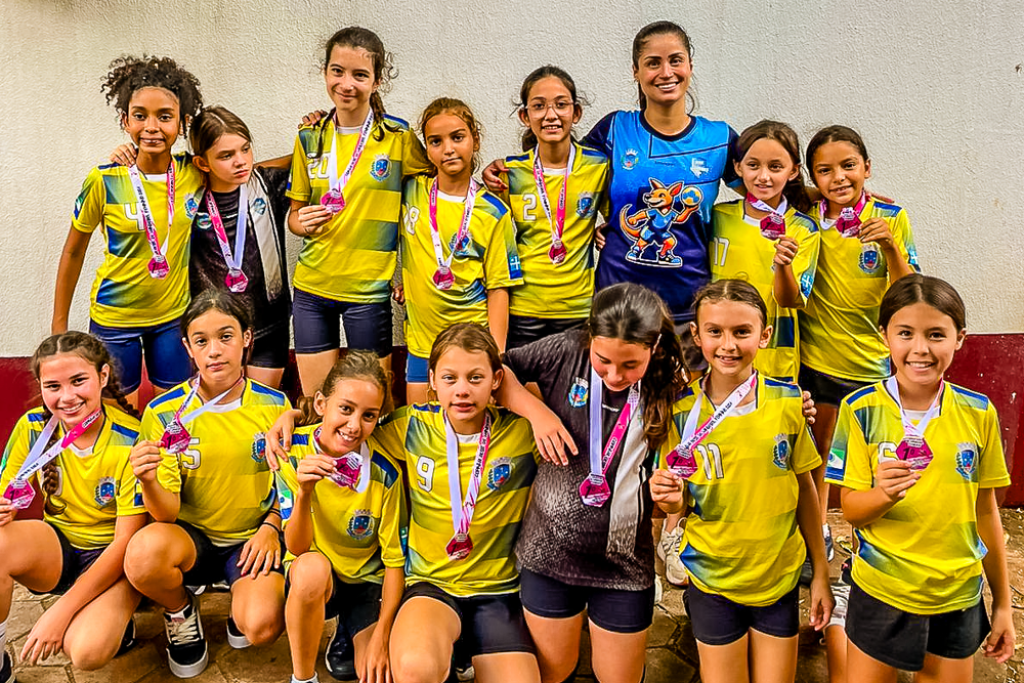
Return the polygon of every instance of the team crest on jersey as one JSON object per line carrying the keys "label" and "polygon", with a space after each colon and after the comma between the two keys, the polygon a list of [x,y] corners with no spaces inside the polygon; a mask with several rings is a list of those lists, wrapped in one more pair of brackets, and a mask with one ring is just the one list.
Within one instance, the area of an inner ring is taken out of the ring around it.
{"label": "team crest on jersey", "polygon": [[267,202],[261,197],[255,199],[251,204],[252,211],[255,215],[259,215],[261,216],[266,213],[267,209]]}
{"label": "team crest on jersey", "polygon": [[358,509],[352,514],[347,527],[347,532],[354,540],[363,540],[369,537],[374,532],[374,520],[369,510],[363,509]]}
{"label": "team crest on jersey", "polygon": [[700,207],[703,197],[701,190],[694,186],[686,186],[681,180],[668,186],[653,177],[649,179],[651,190],[641,196],[645,205],[632,213],[633,204],[627,204],[619,213],[619,226],[632,244],[625,257],[627,261],[653,266],[677,268],[682,266],[682,259],[673,252],[678,241],[672,232],[672,227],[684,224]]}
{"label": "team crest on jersey", "polygon": [[699,178],[710,171],[710,169],[703,158],[696,157],[692,159],[690,167],[691,173],[698,178]]}
{"label": "team crest on jersey", "polygon": [[510,480],[513,469],[513,464],[511,459],[507,457],[502,457],[495,460],[489,470],[487,480],[487,487],[493,491],[499,490],[503,485]]}
{"label": "team crest on jersey", "polygon": [[586,218],[594,215],[595,207],[594,194],[589,192],[583,192],[585,193],[580,193],[576,209],[576,214],[582,218]]}
{"label": "team crest on jersey", "polygon": [[870,243],[866,243],[862,249],[859,259],[859,268],[866,273],[874,273],[880,268],[881,260],[877,245]]}
{"label": "team crest on jersey", "polygon": [[975,444],[969,443],[961,443],[957,445],[957,453],[956,457],[957,467],[957,471],[966,481],[971,481],[976,470],[977,456],[977,448]]}
{"label": "team crest on jersey", "polygon": [[586,379],[577,377],[570,389],[568,395],[568,402],[571,407],[576,408],[586,406],[589,392],[589,383]]}
{"label": "team crest on jersey", "polygon": [[626,170],[631,170],[636,167],[638,159],[638,152],[633,149],[627,149],[622,160],[622,167]]}
{"label": "team crest on jersey", "polygon": [[204,230],[208,230],[212,229],[212,221],[208,213],[200,213],[196,220],[196,224],[199,229]]}
{"label": "team crest on jersey", "polygon": [[392,164],[390,159],[387,154],[382,153],[376,156],[370,166],[370,173],[371,177],[380,182],[386,179],[391,173]]}
{"label": "team crest on jersey", "polygon": [[411,236],[415,234],[415,226],[420,215],[420,211],[418,207],[412,206],[407,208],[404,218],[404,226],[407,234]]}
{"label": "team crest on jersey", "polygon": [[775,443],[772,450],[773,462],[779,469],[786,470],[789,468],[789,463],[791,452],[789,441],[787,435],[779,433],[775,438]]}
{"label": "team crest on jersey", "polygon": [[104,507],[112,502],[115,498],[116,490],[114,477],[105,476],[100,478],[94,492],[94,498],[99,507]]}
{"label": "team crest on jersey", "polygon": [[264,462],[266,458],[266,438],[264,432],[259,432],[254,435],[251,450],[251,457],[256,463]]}
{"label": "team crest on jersey", "polygon": [[194,218],[198,212],[199,206],[194,194],[192,192],[186,196],[184,204],[186,213],[190,220]]}

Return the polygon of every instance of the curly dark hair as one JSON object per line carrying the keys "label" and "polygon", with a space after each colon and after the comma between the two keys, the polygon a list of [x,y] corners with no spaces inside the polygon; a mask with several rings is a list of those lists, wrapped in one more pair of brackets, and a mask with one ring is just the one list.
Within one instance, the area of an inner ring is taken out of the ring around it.
{"label": "curly dark hair", "polygon": [[112,61],[102,87],[108,104],[112,103],[120,114],[127,115],[132,95],[141,88],[150,87],[160,88],[168,91],[176,97],[179,103],[182,131],[187,133],[188,125],[201,110],[203,106],[199,80],[192,74],[178,65],[173,59],[166,57],[153,57],[144,55],[140,58],[126,55]]}

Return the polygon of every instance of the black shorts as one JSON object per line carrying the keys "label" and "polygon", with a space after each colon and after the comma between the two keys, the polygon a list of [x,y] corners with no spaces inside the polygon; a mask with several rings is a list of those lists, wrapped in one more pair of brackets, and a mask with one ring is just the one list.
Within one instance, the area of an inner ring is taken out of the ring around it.
{"label": "black shorts", "polygon": [[521,586],[520,593],[523,607],[532,614],[546,618],[568,618],[581,614],[586,608],[589,620],[602,629],[616,633],[640,633],[652,624],[655,601],[655,589],[653,585],[648,589],[636,591],[579,586],[564,583],[555,579],[522,568],[520,575]]}
{"label": "black shorts", "polygon": [[[175,523],[187,533],[196,548],[196,560],[191,569],[184,573],[184,584],[191,586],[204,586],[225,580],[231,587],[241,576],[241,568],[237,565],[246,542],[242,542],[229,546],[217,546],[204,533],[194,526],[178,519]],[[283,569],[279,567],[271,571],[283,574]],[[283,538],[281,544],[283,550]]]}
{"label": "black shorts", "polygon": [[846,396],[874,382],[863,382],[836,377],[812,369],[802,365],[799,371],[798,383],[801,389],[810,393],[812,398],[816,404],[821,404],[838,406]]}
{"label": "black shorts", "polygon": [[901,610],[868,594],[854,583],[851,587],[847,614],[846,629],[849,640],[867,655],[889,666],[908,671],[921,671],[927,653],[949,659],[965,659],[974,655],[990,632],[990,624],[982,599],[972,608],[933,615],[916,615]]}
{"label": "black shorts", "polygon": [[290,340],[290,327],[285,323],[268,332],[254,340],[248,364],[257,367],[264,368],[279,369],[287,367],[289,359]]}
{"label": "black shorts", "polygon": [[588,318],[543,318],[513,315],[510,314],[506,349],[518,348],[548,336],[584,326]]}
{"label": "black shorts", "polygon": [[799,630],[799,585],[770,606],[758,607],[742,605],[720,595],[703,592],[691,582],[684,591],[684,603],[691,622],[694,635],[697,640],[708,645],[725,645],[735,642],[752,630],[778,638],[796,637]]}
{"label": "black shorts", "polygon": [[85,571],[90,568],[106,548],[85,550],[74,547],[63,533],[54,525],[47,523],[56,534],[60,545],[62,560],[61,574],[55,587],[48,591],[29,591],[36,595],[43,595],[47,594],[62,595],[68,591]]}
{"label": "black shorts", "polygon": [[379,620],[382,592],[382,585],[365,582],[352,584],[344,583],[332,570],[333,587],[331,596],[326,605],[325,615],[327,619],[338,617],[338,630],[343,629],[350,639],[374,624]]}
{"label": "black shorts", "polygon": [[403,597],[402,604],[415,597],[426,597],[442,602],[455,612],[461,623],[461,636],[456,646],[468,657],[508,652],[536,652],[526,624],[519,593],[465,597],[452,596],[437,586],[424,582],[419,582],[407,588]]}

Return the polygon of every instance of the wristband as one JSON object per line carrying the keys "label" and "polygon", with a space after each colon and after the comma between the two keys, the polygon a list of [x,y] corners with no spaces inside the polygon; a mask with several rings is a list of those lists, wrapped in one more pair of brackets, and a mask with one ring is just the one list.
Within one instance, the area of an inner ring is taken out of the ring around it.
{"label": "wristband", "polygon": [[280,534],[281,530],[271,523],[266,521],[262,521],[260,525],[261,527],[263,526],[267,526],[273,529]]}

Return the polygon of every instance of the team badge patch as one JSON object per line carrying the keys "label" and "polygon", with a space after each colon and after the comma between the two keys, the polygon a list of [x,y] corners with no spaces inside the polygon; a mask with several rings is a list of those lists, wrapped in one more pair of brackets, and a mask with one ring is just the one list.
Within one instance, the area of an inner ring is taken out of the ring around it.
{"label": "team badge patch", "polygon": [[574,408],[584,407],[587,403],[589,391],[589,382],[585,379],[577,377],[574,382],[569,391],[568,398],[569,405]]}
{"label": "team badge patch", "polygon": [[699,178],[710,171],[710,169],[707,165],[704,159],[698,157],[692,159],[690,169],[692,174],[698,178]]}
{"label": "team badge patch", "polygon": [[199,229],[204,230],[208,230],[212,229],[212,221],[208,213],[202,213],[197,216],[196,223]]}
{"label": "team badge patch", "polygon": [[184,205],[185,207],[186,213],[190,220],[194,218],[198,212],[199,206],[194,194],[190,194],[185,199]]}
{"label": "team badge patch", "polygon": [[622,167],[626,170],[631,170],[636,167],[638,159],[638,152],[633,149],[627,149],[622,160]]}
{"label": "team badge patch", "polygon": [[379,182],[384,180],[390,175],[392,166],[390,158],[385,154],[379,154],[374,159],[370,167],[370,176]]}
{"label": "team badge patch", "polygon": [[585,192],[580,194],[577,204],[576,211],[577,215],[582,218],[586,218],[592,216],[595,210],[594,194],[589,192]]}
{"label": "team badge patch", "polygon": [[957,453],[956,457],[957,467],[957,471],[966,481],[971,481],[976,471],[977,451],[975,444],[967,443],[961,443],[957,445]]}
{"label": "team badge patch", "polygon": [[98,484],[95,489],[94,498],[99,507],[104,507],[114,501],[116,493],[115,482],[113,477],[106,476],[100,478]]}
{"label": "team badge patch", "polygon": [[881,262],[880,254],[876,245],[869,243],[864,245],[859,260],[859,266],[861,270],[867,273],[873,273],[878,270]]}
{"label": "team badge patch", "polygon": [[784,434],[778,434],[775,438],[775,444],[772,451],[773,461],[774,465],[783,470],[789,469],[789,461],[791,453],[788,437]]}
{"label": "team badge patch", "polygon": [[261,197],[255,199],[252,203],[252,210],[254,214],[258,215],[262,215],[266,213],[267,209],[267,202]]}
{"label": "team badge patch", "polygon": [[374,520],[369,510],[361,509],[354,512],[349,521],[347,528],[347,532],[353,539],[360,540],[364,540],[374,533]]}
{"label": "team badge patch", "polygon": [[260,432],[255,434],[254,433],[251,451],[251,457],[256,462],[264,462],[266,458],[266,438],[264,433]]}
{"label": "team badge patch", "polygon": [[495,460],[489,470],[487,480],[488,488],[495,492],[499,489],[510,480],[513,469],[512,459],[506,457],[502,457]]}

